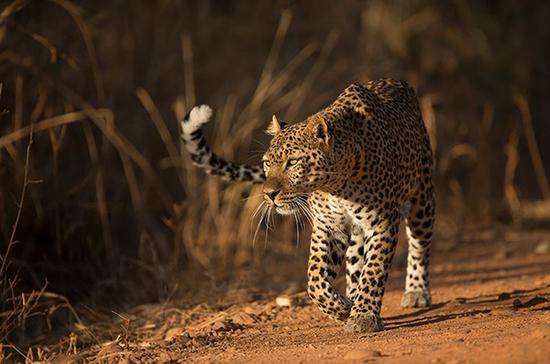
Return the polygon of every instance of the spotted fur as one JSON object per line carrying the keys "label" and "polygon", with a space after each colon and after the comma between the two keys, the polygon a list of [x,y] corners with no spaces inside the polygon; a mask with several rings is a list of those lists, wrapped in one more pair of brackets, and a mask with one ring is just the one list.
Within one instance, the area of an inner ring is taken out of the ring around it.
{"label": "spotted fur", "polygon": [[[345,323],[345,329],[352,332],[365,332],[383,330],[383,323],[380,316],[383,295],[397,240],[400,218],[405,220],[409,246],[407,264],[406,288],[401,303],[402,307],[425,307],[431,304],[428,269],[435,209],[434,190],[432,180],[433,160],[428,135],[423,122],[415,93],[405,82],[387,79],[369,82],[365,85],[353,84],[346,88],[331,105],[301,122],[287,125],[274,118],[269,129],[273,138],[263,158],[263,168],[224,161],[214,154],[206,144],[201,133],[197,115],[192,112],[182,123],[182,138],[195,163],[210,172],[234,180],[264,183],[264,202],[282,214],[304,213],[313,223],[308,268],[308,294],[323,312],[335,319]],[[346,290],[345,295],[334,289],[333,282],[345,262]]]}

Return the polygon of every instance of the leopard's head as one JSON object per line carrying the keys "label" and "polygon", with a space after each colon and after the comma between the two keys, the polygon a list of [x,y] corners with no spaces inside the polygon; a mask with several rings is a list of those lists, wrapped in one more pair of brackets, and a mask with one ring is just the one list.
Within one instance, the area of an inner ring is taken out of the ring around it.
{"label": "leopard's head", "polygon": [[303,122],[291,125],[286,124],[274,116],[267,131],[273,137],[267,150],[263,157],[263,165],[266,177],[266,181],[263,189],[265,202],[270,206],[274,206],[277,212],[281,214],[291,214],[305,205],[308,194],[321,188],[329,182],[334,171],[332,162],[333,144],[333,139],[327,123],[321,116],[313,115]]}

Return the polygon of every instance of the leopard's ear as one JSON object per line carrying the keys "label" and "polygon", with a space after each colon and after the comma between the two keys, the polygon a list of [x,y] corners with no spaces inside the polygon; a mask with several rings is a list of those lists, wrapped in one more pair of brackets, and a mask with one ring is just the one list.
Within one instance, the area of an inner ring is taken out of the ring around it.
{"label": "leopard's ear", "polygon": [[310,117],[307,124],[306,130],[310,136],[312,138],[316,141],[328,147],[329,147],[332,141],[332,137],[329,126],[324,118],[318,117]]}
{"label": "leopard's ear", "polygon": [[280,132],[286,125],[287,124],[283,121],[279,119],[274,115],[273,115],[270,123],[268,127],[265,132],[266,132],[266,134],[274,136]]}

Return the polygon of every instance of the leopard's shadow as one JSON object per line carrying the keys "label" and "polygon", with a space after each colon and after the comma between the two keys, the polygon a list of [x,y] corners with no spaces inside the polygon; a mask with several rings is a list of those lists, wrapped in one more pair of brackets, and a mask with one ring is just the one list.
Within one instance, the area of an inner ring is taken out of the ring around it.
{"label": "leopard's shadow", "polygon": [[434,311],[443,307],[449,303],[451,301],[445,301],[447,302],[443,302],[431,305],[431,306],[420,309],[415,311],[400,315],[388,317],[383,318],[386,322],[389,321],[400,320],[410,318],[412,318],[423,315],[429,312]]}
{"label": "leopard's shadow", "polygon": [[435,315],[424,317],[415,318],[411,320],[398,321],[394,321],[390,322],[386,321],[386,330],[390,330],[402,328],[407,327],[413,327],[422,326],[439,322],[444,321],[451,320],[460,317],[464,317],[475,316],[481,314],[485,314],[491,312],[491,309],[482,309],[473,311],[445,314]]}
{"label": "leopard's shadow", "polygon": [[[495,294],[489,295],[481,295],[460,300],[447,301],[435,304],[429,307],[404,314],[384,318],[386,330],[398,329],[398,328],[422,326],[457,318],[474,316],[482,314],[487,314],[503,304],[505,308],[514,309],[525,309],[546,310],[550,309],[550,306],[539,307],[550,301],[550,295],[546,294],[536,295],[533,299],[533,294],[550,287],[546,284],[545,286],[523,290],[513,290],[509,292],[502,292],[495,298]],[[452,303],[454,309],[449,313],[447,312],[438,314],[434,312]],[[520,300],[520,306],[514,308],[514,300]]]}

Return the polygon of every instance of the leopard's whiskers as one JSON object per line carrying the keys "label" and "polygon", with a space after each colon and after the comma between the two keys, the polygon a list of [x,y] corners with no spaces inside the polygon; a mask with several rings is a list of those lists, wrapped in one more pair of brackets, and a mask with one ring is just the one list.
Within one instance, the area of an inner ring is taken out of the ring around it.
{"label": "leopard's whiskers", "polygon": [[258,207],[254,213],[253,216],[253,220],[256,215],[257,215],[260,210],[261,214],[257,224],[253,238],[253,242],[252,246],[254,247],[257,236],[258,233],[261,225],[265,217],[267,211],[267,207],[264,200]]}
{"label": "leopard's whiskers", "polygon": [[266,219],[266,230],[264,244],[264,248],[267,248],[268,237],[269,231],[270,230],[272,229],[273,222],[272,218],[273,219],[272,215],[273,205],[271,205],[267,207],[267,215],[265,219]]}
{"label": "leopard's whiskers", "polygon": [[[300,229],[297,216],[298,216],[297,212],[294,210],[292,214],[295,220],[296,236],[296,247],[300,246],[299,245],[300,235]],[[293,209],[294,209],[294,202],[291,205]]]}
{"label": "leopard's whiskers", "polygon": [[296,205],[296,215],[301,229],[304,230],[305,226],[305,224],[303,220],[302,213],[300,206],[297,203]]}
{"label": "leopard's whiskers", "polygon": [[256,208],[253,213],[251,217],[251,222],[253,221],[259,212],[264,206],[265,208],[265,201],[262,201]]}
{"label": "leopard's whiskers", "polygon": [[314,218],[312,213],[307,203],[307,200],[300,199],[296,199],[298,207],[299,205],[300,211],[304,213],[304,215],[311,225],[313,225]]}

